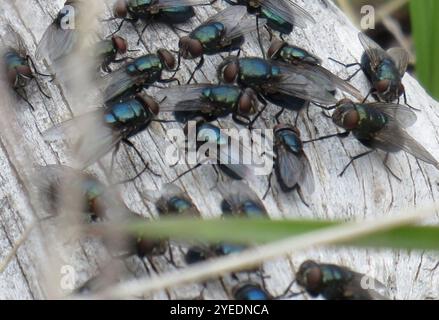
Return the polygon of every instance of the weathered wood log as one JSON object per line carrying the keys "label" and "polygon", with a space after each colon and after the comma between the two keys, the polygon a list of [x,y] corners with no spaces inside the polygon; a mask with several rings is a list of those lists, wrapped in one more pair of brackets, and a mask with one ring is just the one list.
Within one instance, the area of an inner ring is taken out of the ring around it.
{"label": "weathered wood log", "polygon": [[[351,138],[306,145],[306,152],[311,160],[316,179],[317,191],[306,199],[311,205],[306,208],[296,193],[283,194],[277,186],[264,202],[273,218],[315,218],[348,220],[365,217],[377,217],[399,213],[404,208],[434,202],[438,196],[439,174],[434,167],[418,162],[413,157],[402,152],[391,156],[389,165],[402,179],[401,183],[385,170],[382,164],[383,154],[375,153],[358,161],[341,177],[337,176],[350,158],[365,150],[357,141]],[[23,101],[15,99],[14,95],[2,94],[1,101],[2,115],[0,155],[0,205],[0,264],[11,251],[13,246],[38,217],[44,217],[33,196],[31,181],[32,170],[36,165],[70,163],[69,154],[63,144],[49,144],[44,141],[41,133],[75,114],[68,89],[56,83],[47,84],[52,100],[45,99],[33,85],[29,96],[36,109],[33,113]],[[64,242],[56,223],[49,222],[35,228],[0,276],[0,299],[41,299],[58,297],[69,292],[63,290],[63,278],[70,269],[64,266],[71,266],[76,274],[76,287],[95,275],[108,263],[110,256],[98,241],[91,239]],[[434,268],[437,263],[437,254],[429,252],[380,251],[336,248],[316,250],[299,256],[266,263],[264,272],[272,277],[264,281],[273,295],[280,294],[291,281],[300,263],[307,259],[341,264],[374,277],[388,286],[394,299],[439,299],[438,273]],[[363,50],[357,38],[358,31],[331,1],[302,1],[296,1],[312,14],[319,23],[304,30],[296,30],[287,40],[313,52],[324,60],[323,65],[343,78],[349,73],[337,64],[328,61],[328,57],[347,62],[359,61]],[[162,174],[161,178],[145,173],[140,179],[123,187],[122,194],[128,207],[147,216],[157,215],[154,205],[146,200],[146,190],[156,190],[188,168],[183,166],[171,168],[164,157],[164,150],[170,144],[166,130],[177,125],[155,123],[149,129],[132,140],[156,170]],[[32,56],[44,31],[65,1],[33,0],[26,1],[8,0],[0,3],[0,34],[4,35],[8,21],[21,35]],[[409,103],[422,111],[418,113],[418,122],[408,131],[439,160],[439,106],[412,76],[407,75],[404,80]],[[221,196],[215,191],[208,192],[216,182],[216,173],[208,165],[184,177],[179,182],[206,216],[218,216]],[[160,24],[148,28],[141,41],[141,53],[154,52],[159,48],[177,49],[178,37],[183,34]],[[312,108],[310,112],[312,124],[304,117],[300,118],[299,127],[305,140],[336,131],[332,122],[321,115],[319,108]],[[157,258],[149,261],[133,258],[125,264],[134,276],[145,275],[146,270],[164,271],[172,268],[165,259]],[[141,167],[140,160],[130,151],[120,153],[117,159],[114,181],[122,180],[133,173],[133,166]],[[216,82],[216,67],[223,58],[216,56],[207,58],[204,69],[195,76],[198,82]],[[233,280],[209,283],[205,298],[226,298]],[[222,8],[224,4],[216,4],[211,7],[196,8],[197,17],[181,28],[190,30]],[[157,294],[154,298],[194,298],[200,293],[200,286],[194,286]],[[247,56],[260,56],[256,35],[251,35],[242,53]],[[276,108],[272,106],[258,123],[258,127],[272,127]],[[128,39],[131,47],[135,47],[138,37],[132,26],[126,25],[120,33]],[[366,95],[370,86],[361,74],[351,82]],[[110,163],[106,158],[102,166],[95,165],[89,170],[105,180],[104,168]],[[178,77],[186,81],[195,62],[186,62]],[[251,187],[262,197],[267,187],[267,179],[263,179]],[[103,37],[116,27],[116,22],[104,23]],[[48,62],[36,61],[40,70],[51,70]],[[295,114],[286,113],[281,120],[288,122],[294,121]],[[232,121],[220,121],[223,127],[235,126]],[[263,34],[264,43],[268,46],[268,35]],[[106,16],[110,15],[110,3],[106,8]],[[182,263],[181,257],[177,257],[177,263]]]}

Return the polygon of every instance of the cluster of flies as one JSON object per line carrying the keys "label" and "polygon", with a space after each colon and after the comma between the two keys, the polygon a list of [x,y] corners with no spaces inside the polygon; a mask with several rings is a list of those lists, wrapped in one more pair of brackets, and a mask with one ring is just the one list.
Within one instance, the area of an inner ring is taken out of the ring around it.
{"label": "cluster of flies", "polygon": [[[76,125],[89,121],[104,126],[97,134],[80,135],[77,147],[83,151],[83,170],[113,151],[112,163],[121,143],[133,148],[144,164],[144,169],[128,182],[134,180],[147,170],[155,174],[130,139],[147,128],[162,113],[173,113],[177,122],[195,121],[197,138],[210,131],[209,139],[196,139],[219,148],[235,138],[222,133],[212,122],[231,115],[236,124],[253,129],[258,119],[270,103],[280,109],[275,118],[277,124],[274,128],[275,163],[274,172],[282,191],[314,192],[314,179],[310,163],[304,151],[304,144],[336,137],[346,137],[351,134],[370,151],[352,158],[340,175],[344,174],[354,161],[377,150],[389,153],[404,151],[425,162],[439,168],[439,164],[432,155],[404,131],[417,121],[416,110],[408,105],[402,79],[407,69],[408,55],[403,49],[395,48],[386,51],[362,33],[358,37],[365,50],[360,63],[342,64],[348,68],[358,66],[364,73],[370,81],[371,89],[366,98],[346,80],[340,78],[321,66],[321,59],[301,48],[281,40],[296,27],[303,28],[316,22],[310,14],[290,0],[224,0],[230,5],[179,39],[178,53],[162,48],[155,53],[133,58],[119,58],[129,52],[127,41],[116,34],[128,21],[135,27],[139,21],[145,24],[138,40],[151,24],[161,23],[175,29],[195,16],[194,7],[211,5],[218,0],[118,0],[114,6],[114,20],[120,21],[117,29],[108,39],[97,42],[92,59],[95,71],[106,73],[97,80],[102,89],[105,105],[97,110],[58,125],[44,134],[47,140],[61,139]],[[62,166],[48,166],[41,169],[40,188],[50,200],[50,211],[58,212],[63,199],[60,192],[62,181],[69,181],[69,188],[78,189],[84,200],[79,210],[85,213],[85,222],[94,223],[110,219],[110,212],[127,212],[125,219],[141,219],[130,211],[112,193],[112,189],[82,171]],[[365,276],[344,267],[307,261],[301,265],[296,275],[296,281],[310,296],[331,299],[370,299],[385,298],[377,291],[363,289],[360,284]],[[253,170],[248,165],[235,164],[218,164],[219,170],[234,182],[222,182],[218,187],[223,199],[221,206],[224,217],[269,218],[264,204],[244,182]],[[34,109],[26,93],[27,84],[34,79],[40,91],[49,99],[40,82],[40,77],[50,76],[38,72],[19,35],[10,26],[7,31],[14,39],[4,53],[7,79],[13,90]],[[118,235],[103,235],[103,242],[115,256],[125,257],[130,256],[149,257],[169,254],[169,261],[174,263],[169,239],[151,240],[143,236],[122,232]],[[79,38],[76,29],[62,29],[61,22],[69,10],[63,9],[44,34],[38,46],[36,56],[54,62],[62,62],[73,50]],[[303,142],[296,123],[300,112],[312,106],[333,112],[331,118],[344,132]],[[168,184],[154,201],[161,216],[177,215],[201,218],[200,213],[188,195],[174,184]],[[194,264],[216,257],[243,252],[248,246],[224,243],[212,245],[196,244],[185,251],[186,264]],[[242,300],[278,299],[292,294],[288,289],[284,295],[275,298],[261,284],[244,283],[231,290],[231,297]],[[229,54],[217,68],[218,83],[191,84],[197,71],[202,69],[206,55]],[[240,57],[246,35],[256,32],[263,57]],[[175,78],[183,59],[200,61],[185,85]],[[280,118],[285,110],[297,113],[295,124],[281,123]],[[81,1],[67,0],[64,8],[74,7],[77,15],[85,8]],[[176,85],[163,88],[153,97],[145,92],[148,87],[172,83]],[[268,30],[272,43],[266,52],[260,34],[264,30]],[[354,98],[337,101],[335,95],[338,90]],[[77,291],[92,290],[96,279],[92,279]],[[168,78],[163,77],[164,71],[174,74]],[[120,64],[113,72],[110,64]],[[377,102],[367,102],[371,95]],[[239,160],[239,155],[228,155]]]}

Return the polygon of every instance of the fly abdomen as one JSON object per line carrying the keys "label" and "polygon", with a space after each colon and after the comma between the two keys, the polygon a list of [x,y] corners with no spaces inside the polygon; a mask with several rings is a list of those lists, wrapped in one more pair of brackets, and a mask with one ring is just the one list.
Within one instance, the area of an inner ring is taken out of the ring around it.
{"label": "fly abdomen", "polygon": [[174,7],[161,9],[159,14],[160,16],[160,20],[173,24],[178,24],[183,23],[189,20],[193,17],[195,16],[195,12],[193,8],[194,7],[186,6],[178,6]]}
{"label": "fly abdomen", "polygon": [[235,109],[242,93],[241,89],[237,87],[233,86],[216,86],[218,87],[207,88],[203,90],[202,94],[202,98],[218,107],[220,109],[225,109],[231,111]]}
{"label": "fly abdomen", "polygon": [[356,105],[356,109],[358,113],[359,117],[358,125],[356,130],[362,132],[374,133],[379,131],[384,128],[388,121],[384,113],[382,113],[377,110],[373,108],[370,108],[365,105]]}
{"label": "fly abdomen", "polygon": [[159,58],[156,54],[150,54],[138,58],[131,63],[126,67],[128,74],[133,75],[144,74],[142,73],[153,75],[158,73],[160,74],[163,68],[162,63]]}
{"label": "fly abdomen", "polygon": [[140,101],[135,99],[115,104],[109,108],[105,115],[105,123],[110,126],[114,128],[120,129],[124,128],[128,129],[132,128],[133,129],[146,124],[150,122],[152,118],[151,114],[146,110]]}
{"label": "fly abdomen", "polygon": [[220,43],[225,31],[225,26],[221,23],[215,22],[207,25],[203,25],[196,29],[191,33],[189,37],[193,39],[199,40],[202,45],[204,50],[204,54],[216,54],[221,47],[221,43]]}
{"label": "fly abdomen", "polygon": [[296,133],[291,130],[283,130],[279,132],[278,132],[276,138],[280,140],[278,141],[283,144],[289,151],[297,154],[302,152],[303,150],[303,144],[300,138]]}
{"label": "fly abdomen", "polygon": [[264,84],[268,81],[272,79],[274,75],[272,66],[268,61],[258,58],[244,58],[239,60],[239,82],[244,85],[255,86]]}
{"label": "fly abdomen", "polygon": [[262,8],[261,11],[261,18],[263,18],[267,19],[267,26],[276,31],[277,31],[282,34],[290,34],[293,30],[293,25],[290,23],[281,18],[280,16],[275,14],[269,10]]}

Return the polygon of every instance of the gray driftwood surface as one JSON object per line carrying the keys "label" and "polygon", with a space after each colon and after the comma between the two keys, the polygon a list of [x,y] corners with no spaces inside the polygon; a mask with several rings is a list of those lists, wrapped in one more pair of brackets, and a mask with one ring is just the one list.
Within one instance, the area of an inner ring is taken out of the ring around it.
{"label": "gray driftwood surface", "polygon": [[[439,196],[439,172],[433,167],[416,161],[412,156],[402,153],[391,156],[389,164],[404,181],[399,182],[384,169],[382,162],[383,154],[375,153],[359,161],[340,179],[338,175],[350,157],[365,151],[355,139],[349,138],[342,141],[337,139],[305,146],[316,178],[317,190],[313,195],[306,195],[310,208],[303,205],[296,193],[283,194],[276,188],[264,202],[273,218],[313,218],[349,220],[398,214],[405,208],[433,203]],[[47,85],[53,100],[46,100],[32,84],[29,93],[36,110],[32,112],[24,102],[6,94],[1,94],[2,119],[0,145],[0,261],[4,260],[11,249],[36,217],[44,216],[44,212],[39,212],[31,196],[30,176],[33,166],[71,162],[66,148],[62,143],[48,144],[42,138],[42,131],[83,112],[74,108],[68,89],[55,83]],[[32,232],[0,277],[0,299],[42,299],[59,297],[60,292],[61,265],[71,265],[77,272],[76,286],[80,285],[104,268],[110,259],[106,250],[95,240],[66,241],[56,235],[64,232],[51,222]],[[429,252],[414,252],[341,249],[315,249],[292,258],[265,263],[265,272],[272,277],[266,280],[267,287],[273,295],[281,293],[290,282],[300,263],[307,259],[341,264],[376,278],[389,288],[392,298],[401,299],[439,299],[439,271],[432,271],[438,261],[437,254]],[[324,59],[323,65],[344,78],[349,74],[341,67],[327,60],[330,56],[341,61],[352,62],[360,58],[362,51],[357,35],[358,31],[331,1],[305,1],[296,1],[312,14],[319,23],[305,30],[296,30],[289,38],[290,42],[304,47]],[[147,216],[157,215],[154,206],[146,200],[145,190],[155,190],[188,168],[183,166],[171,169],[164,159],[163,151],[169,144],[165,130],[176,125],[155,124],[132,140],[156,170],[162,174],[161,179],[146,173],[138,180],[121,188],[124,200],[131,209]],[[6,0],[0,2],[0,35],[4,34],[8,20],[22,36],[32,56],[41,35],[63,5],[64,0]],[[411,75],[404,78],[409,104],[423,111],[418,113],[419,121],[408,131],[439,160],[439,106]],[[216,191],[206,192],[215,184],[216,176],[213,169],[207,166],[185,177],[179,182],[206,216],[218,216],[220,197]],[[143,52],[152,52],[161,47],[176,50],[179,35],[165,26],[155,25],[147,29],[140,47]],[[299,127],[305,140],[336,131],[332,122],[321,116],[319,108],[311,108],[310,112],[313,124],[300,117]],[[114,180],[119,180],[133,174],[133,165],[140,167],[139,159],[123,148],[118,157]],[[202,287],[195,285],[158,294],[152,298],[193,298],[199,294]],[[215,67],[221,60],[221,56],[208,57],[202,72],[195,77],[198,82],[216,81]],[[231,280],[210,282],[204,298],[226,298],[226,292],[233,284]],[[181,28],[189,30],[219,10],[223,4],[217,4],[213,7],[197,8],[198,17]],[[146,268],[151,269],[151,262],[132,258],[126,264],[133,276],[144,276]],[[248,56],[260,54],[254,34],[248,38],[243,53]],[[137,35],[131,25],[126,25],[120,34],[129,39],[132,48],[136,47]],[[276,108],[271,106],[257,126],[270,128]],[[352,83],[366,95],[369,85],[361,73]],[[268,185],[265,177],[251,187],[262,197]],[[164,258],[154,258],[153,263],[159,271],[171,268]],[[186,62],[179,76],[184,81],[194,66],[194,62]],[[89,169],[105,181],[103,167],[96,165]],[[116,22],[104,24],[103,37],[116,27]],[[50,70],[48,62],[38,61],[37,66],[44,71]],[[285,113],[283,121],[292,123],[295,114]],[[233,121],[222,121],[223,127],[234,126]],[[268,47],[268,39],[264,32],[264,42]],[[103,162],[107,167],[110,161],[107,157]],[[176,255],[179,248],[173,248]]]}

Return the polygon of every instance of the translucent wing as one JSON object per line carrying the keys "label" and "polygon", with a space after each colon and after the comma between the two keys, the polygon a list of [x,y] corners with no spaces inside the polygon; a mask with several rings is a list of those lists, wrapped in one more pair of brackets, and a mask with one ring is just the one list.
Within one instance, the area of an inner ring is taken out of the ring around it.
{"label": "translucent wing", "polygon": [[104,101],[109,101],[125,93],[129,89],[133,87],[137,82],[138,80],[142,78],[142,75],[137,75],[135,76],[129,75],[124,67],[107,75],[102,78],[99,83],[99,87],[104,89]]}
{"label": "translucent wing", "polygon": [[156,202],[158,207],[167,207],[166,203],[170,199],[174,197],[178,197],[179,199],[183,199],[192,205],[190,209],[184,211],[185,215],[195,217],[201,217],[201,214],[198,209],[193,203],[189,196],[179,187],[174,184],[165,184],[162,188],[160,197]]}
{"label": "translucent wing", "polygon": [[195,85],[187,85],[179,86],[168,88],[161,90],[157,93],[157,100],[162,101],[160,104],[160,112],[186,111],[199,111],[212,108],[207,102],[201,100],[201,96],[203,91],[207,88],[213,87],[216,85],[208,84],[197,84]]}
{"label": "translucent wing", "polygon": [[123,138],[123,132],[114,130],[103,125],[103,110],[98,110],[72,119],[58,125],[44,133],[43,136],[46,141],[54,141],[63,139],[70,140],[74,147],[74,151],[80,161],[81,167],[85,168],[93,164],[109,152],[120,143]]}
{"label": "translucent wing", "polygon": [[316,72],[311,72],[306,68],[299,67],[277,62],[272,63],[281,67],[282,73],[280,79],[267,83],[267,91],[273,90],[273,89],[281,93],[317,103],[328,105],[336,104],[336,100],[333,94],[331,93],[333,86],[327,79],[320,77]]}
{"label": "translucent wing", "polygon": [[73,181],[82,175],[82,172],[66,166],[60,165],[49,165],[47,166],[40,166],[35,170],[35,174],[33,177],[33,184],[36,186],[40,193],[48,197],[53,200],[57,200],[60,194],[56,191],[61,189],[63,185],[69,182]]}
{"label": "translucent wing", "polygon": [[39,59],[45,58],[54,61],[66,56],[71,53],[75,46],[78,40],[78,34],[77,30],[73,29],[63,29],[55,22],[48,27],[39,43],[37,47],[36,56]]}
{"label": "translucent wing", "polygon": [[283,182],[287,187],[291,189],[298,185],[305,190],[310,194],[314,192],[314,184],[313,173],[308,158],[303,154],[296,154],[289,151],[286,147],[281,146],[278,150],[277,156],[278,158],[278,169],[281,176]]}
{"label": "translucent wing", "polygon": [[244,163],[244,160],[248,160],[252,159],[252,150],[243,144],[241,140],[234,139],[233,137],[224,135],[226,140],[228,138],[228,148],[220,148],[219,153],[219,159],[221,164],[224,164],[231,170],[243,179],[252,181],[251,180],[254,176],[255,170],[250,164]]}
{"label": "translucent wing", "polygon": [[386,150],[390,148],[396,149],[400,149],[410,154],[416,158],[432,165],[439,169],[439,162],[421,145],[399,126],[397,122],[391,119],[390,118],[385,127],[377,133],[374,137],[375,142],[377,147],[381,149]]}
{"label": "translucent wing", "polygon": [[301,7],[290,0],[262,0],[262,6],[280,17],[293,25],[301,28],[305,28],[309,24],[315,24],[316,22],[314,18],[305,10]]}
{"label": "translucent wing", "polygon": [[392,48],[387,51],[387,52],[390,57],[391,57],[398,69],[401,76],[402,77],[403,77],[405,73],[406,73],[410,58],[408,52],[402,48]]}
{"label": "translucent wing", "polygon": [[209,0],[159,0],[159,2],[154,6],[156,6],[160,8],[165,8],[181,6],[194,6],[207,5],[209,4]]}
{"label": "translucent wing", "polygon": [[24,42],[23,38],[20,36],[10,24],[6,24],[6,33],[2,38],[3,41],[6,47],[15,50],[21,55],[24,57],[27,55],[27,51]]}
{"label": "translucent wing", "polygon": [[345,81],[334,74],[328,70],[319,65],[313,65],[306,63],[302,63],[297,67],[304,70],[304,74],[312,79],[317,83],[321,84],[326,90],[330,91],[334,91],[338,89],[342,91],[351,95],[357,99],[362,101],[364,98],[359,90],[352,86],[349,82]]}
{"label": "translucent wing", "polygon": [[359,33],[358,37],[367,55],[369,56],[371,63],[373,69],[377,67],[382,61],[383,59],[388,58],[389,58],[389,56],[386,51],[383,50],[380,45],[379,45],[374,41],[364,34],[363,33]]}
{"label": "translucent wing", "polygon": [[210,24],[216,22],[222,23],[225,27],[226,30],[231,30],[235,28],[239,24],[242,19],[247,13],[247,8],[244,6],[229,6],[212,17],[202,24],[205,25]]}
{"label": "translucent wing", "polygon": [[369,107],[374,108],[383,113],[389,118],[396,122],[401,128],[405,128],[410,127],[416,123],[417,119],[417,115],[413,110],[406,106],[397,104],[387,103],[377,102],[379,103],[373,103],[366,105]]}
{"label": "translucent wing", "polygon": [[256,22],[256,18],[251,16],[246,15],[241,20],[237,21],[237,25],[236,23],[235,26],[226,29],[226,33],[224,37],[226,41],[229,41],[240,37],[253,32],[257,30],[258,25],[259,23],[259,28],[263,27],[267,22],[267,20],[265,19],[259,19],[258,24]]}
{"label": "translucent wing", "polygon": [[258,207],[262,208],[266,211],[264,205],[255,192],[246,184],[241,181],[234,181],[229,183],[223,183],[218,186],[220,192],[224,200],[229,204],[232,209],[232,212],[239,212],[242,204],[248,201],[255,203]]}
{"label": "translucent wing", "polygon": [[[384,284],[363,274],[354,272],[349,270],[353,275],[353,279],[346,285],[345,290],[345,295],[355,300],[389,300],[387,289]],[[365,289],[364,286],[369,286],[371,289]]]}

